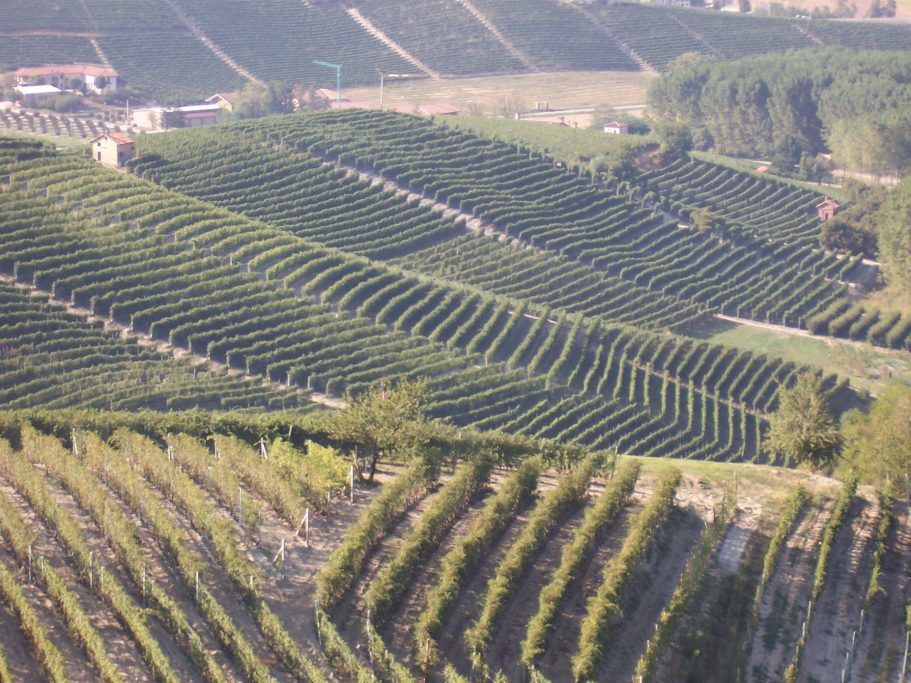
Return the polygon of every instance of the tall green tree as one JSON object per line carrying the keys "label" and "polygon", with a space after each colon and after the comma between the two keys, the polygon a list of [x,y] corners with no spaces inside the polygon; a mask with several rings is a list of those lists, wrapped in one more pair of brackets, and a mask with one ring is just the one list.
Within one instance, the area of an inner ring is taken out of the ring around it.
{"label": "tall green tree", "polygon": [[803,372],[792,387],[781,389],[779,393],[779,407],[771,417],[768,447],[771,451],[797,464],[808,464],[815,468],[830,467],[843,448],[843,438],[829,407],[829,396],[817,375]]}

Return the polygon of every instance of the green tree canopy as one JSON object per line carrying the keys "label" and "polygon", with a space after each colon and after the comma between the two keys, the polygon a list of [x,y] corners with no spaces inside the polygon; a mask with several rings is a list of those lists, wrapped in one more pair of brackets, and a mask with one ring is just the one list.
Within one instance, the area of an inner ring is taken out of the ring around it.
{"label": "green tree canopy", "polygon": [[770,419],[771,428],[769,434],[768,446],[770,450],[791,462],[810,465],[815,468],[830,466],[840,453],[843,445],[843,438],[830,410],[828,394],[817,375],[803,372],[791,388],[782,388],[779,393],[779,407]]}
{"label": "green tree canopy", "polygon": [[890,192],[880,211],[876,216],[879,257],[883,264],[885,278],[889,284],[906,293],[911,294],[911,175]]}
{"label": "green tree canopy", "polygon": [[853,410],[845,416],[844,429],[846,443],[845,454],[850,465],[866,481],[884,487],[889,483],[908,491],[908,479],[911,474],[911,387],[903,384],[892,384],[872,404],[868,413]]}
{"label": "green tree canopy", "polygon": [[338,411],[328,423],[328,432],[335,441],[356,446],[359,473],[368,472],[369,481],[373,481],[379,456],[401,460],[430,456],[433,426],[425,415],[428,396],[428,387],[425,379],[410,380],[406,378],[396,383],[367,392],[353,399],[345,409]]}

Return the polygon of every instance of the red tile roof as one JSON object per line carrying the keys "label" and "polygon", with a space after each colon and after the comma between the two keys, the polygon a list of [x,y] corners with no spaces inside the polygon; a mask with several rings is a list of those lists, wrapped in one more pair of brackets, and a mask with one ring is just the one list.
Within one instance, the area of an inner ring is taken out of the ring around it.
{"label": "red tile roof", "polygon": [[110,78],[117,77],[118,73],[114,70],[103,65],[81,64],[55,65],[51,64],[38,67],[27,67],[21,68],[16,71],[16,76],[21,77],[60,75],[90,75],[96,77],[103,77]]}
{"label": "red tile roof", "polygon": [[105,138],[111,139],[118,144],[134,144],[134,140],[131,138],[123,134],[115,132],[106,132],[92,139],[89,143],[94,143],[99,140]]}

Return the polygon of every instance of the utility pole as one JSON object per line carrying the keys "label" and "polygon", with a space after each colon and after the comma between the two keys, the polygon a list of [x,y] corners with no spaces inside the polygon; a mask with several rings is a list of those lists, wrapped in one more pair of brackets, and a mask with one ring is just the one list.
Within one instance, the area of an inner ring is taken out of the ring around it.
{"label": "utility pole", "polygon": [[336,91],[337,97],[337,106],[340,107],[341,99],[340,91],[341,85],[341,70],[342,66],[339,64],[335,64],[320,60],[313,60],[313,64],[335,69],[337,78],[337,87]]}

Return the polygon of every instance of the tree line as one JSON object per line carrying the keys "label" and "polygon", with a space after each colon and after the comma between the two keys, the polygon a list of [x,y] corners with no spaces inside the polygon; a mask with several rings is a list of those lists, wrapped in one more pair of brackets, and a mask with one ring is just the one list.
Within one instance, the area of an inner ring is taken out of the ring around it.
{"label": "tree line", "polygon": [[911,57],[905,53],[871,51],[849,52],[827,49],[810,49],[758,56],[722,63],[704,55],[690,54],[680,56],[649,90],[649,105],[664,119],[686,122],[691,126],[695,147],[733,155],[768,158],[794,169],[803,159],[830,151],[836,163],[853,171],[880,174],[901,174],[911,166]]}

